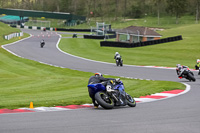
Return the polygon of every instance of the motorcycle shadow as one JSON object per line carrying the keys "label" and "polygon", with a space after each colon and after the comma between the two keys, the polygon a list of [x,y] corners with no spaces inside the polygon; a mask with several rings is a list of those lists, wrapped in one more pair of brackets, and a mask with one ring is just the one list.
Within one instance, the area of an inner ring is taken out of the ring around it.
{"label": "motorcycle shadow", "polygon": [[100,106],[97,108],[93,108],[91,109],[100,110],[111,110],[122,109],[127,108],[131,108],[133,107],[129,107],[128,105],[126,106],[115,106],[111,109],[104,109],[104,108]]}
{"label": "motorcycle shadow", "polygon": [[[181,81],[181,83],[193,83],[194,81],[184,80],[186,81]],[[195,82],[196,82],[197,81],[195,81]]]}

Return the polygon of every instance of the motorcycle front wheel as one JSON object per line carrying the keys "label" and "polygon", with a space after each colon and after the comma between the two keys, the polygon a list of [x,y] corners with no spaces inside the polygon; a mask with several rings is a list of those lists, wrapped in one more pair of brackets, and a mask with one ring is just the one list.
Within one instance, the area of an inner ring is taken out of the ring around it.
{"label": "motorcycle front wheel", "polygon": [[119,62],[120,61],[116,60],[116,65],[119,66]]}
{"label": "motorcycle front wheel", "polygon": [[114,106],[114,102],[112,100],[105,92],[101,91],[99,93],[98,91],[95,95],[95,99],[98,103],[98,104],[104,108],[105,109],[112,109]]}
{"label": "motorcycle front wheel", "polygon": [[136,105],[136,103],[133,97],[132,97],[128,94],[126,94],[126,98],[128,106],[133,107],[137,106]]}

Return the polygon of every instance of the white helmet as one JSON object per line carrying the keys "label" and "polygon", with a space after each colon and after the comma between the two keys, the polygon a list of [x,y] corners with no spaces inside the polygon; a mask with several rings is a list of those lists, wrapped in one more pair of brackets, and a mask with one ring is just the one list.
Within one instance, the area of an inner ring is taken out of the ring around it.
{"label": "white helmet", "polygon": [[200,62],[200,59],[197,59],[197,63]]}
{"label": "white helmet", "polygon": [[116,52],[115,55],[118,55],[120,53]]}

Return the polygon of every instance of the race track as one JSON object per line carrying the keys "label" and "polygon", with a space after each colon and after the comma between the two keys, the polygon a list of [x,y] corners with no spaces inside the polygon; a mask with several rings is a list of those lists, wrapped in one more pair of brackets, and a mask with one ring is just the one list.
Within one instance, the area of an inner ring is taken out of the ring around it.
{"label": "race track", "polygon": [[37,35],[41,35],[41,31],[33,30],[22,30],[25,32],[32,34],[34,36],[14,44],[6,45],[5,48],[11,52],[21,57],[52,65],[88,72],[100,72],[104,74],[136,78],[158,80],[163,80],[181,82],[191,85],[191,90],[186,94],[175,97],[169,99],[146,103],[137,104],[137,107],[133,108],[127,107],[122,107],[110,110],[88,108],[77,110],[36,113],[4,114],[0,116],[0,133],[48,133],[115,133],[122,133],[120,132],[132,133],[200,133],[200,86],[199,88],[200,80],[200,76],[198,76],[196,71],[194,73],[197,80],[196,82],[189,82],[185,79],[179,80],[177,77],[174,69],[166,69],[142,67],[126,65],[122,67],[116,67],[115,64],[98,62],[80,58],[64,53],[58,49],[57,44],[59,40],[59,37],[54,31],[50,37],[45,37],[46,44],[44,48],[40,48],[39,43],[42,39]]}

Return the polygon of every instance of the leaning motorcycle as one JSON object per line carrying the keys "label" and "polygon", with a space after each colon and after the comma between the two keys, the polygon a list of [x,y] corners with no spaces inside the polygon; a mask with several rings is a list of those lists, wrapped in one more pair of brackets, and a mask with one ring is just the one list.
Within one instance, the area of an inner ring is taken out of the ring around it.
{"label": "leaning motorcycle", "polygon": [[45,44],[45,42],[41,42],[40,44],[41,48],[43,48]]}
{"label": "leaning motorcycle", "polygon": [[120,56],[120,58],[116,58],[116,65],[118,66],[120,66],[118,65],[123,66],[123,60],[121,58]]}
{"label": "leaning motorcycle", "polygon": [[185,78],[189,80],[190,81],[196,81],[196,80],[192,71],[189,70],[189,68],[183,68],[180,73],[181,76],[178,78]]}
{"label": "leaning motorcycle", "polygon": [[125,106],[127,105],[131,107],[135,107],[136,105],[136,103],[133,97],[132,97],[128,94],[125,91],[125,89],[122,81],[118,82],[118,84],[115,80],[113,84],[114,85],[113,87],[109,86],[106,87],[100,83],[94,84],[92,84],[88,85],[89,94],[94,95],[96,102],[105,109],[111,109],[115,106]]}

